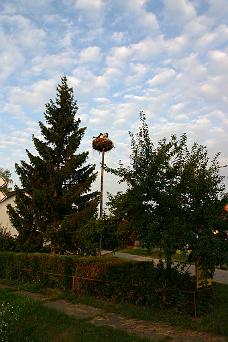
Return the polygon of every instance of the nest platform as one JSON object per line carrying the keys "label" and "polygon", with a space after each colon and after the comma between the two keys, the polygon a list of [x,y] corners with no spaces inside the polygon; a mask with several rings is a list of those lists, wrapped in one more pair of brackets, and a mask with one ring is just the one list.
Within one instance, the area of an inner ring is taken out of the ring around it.
{"label": "nest platform", "polygon": [[93,149],[98,150],[96,151],[103,152],[101,151],[107,152],[111,150],[114,146],[112,140],[106,137],[98,137],[94,139],[93,138],[92,145]]}

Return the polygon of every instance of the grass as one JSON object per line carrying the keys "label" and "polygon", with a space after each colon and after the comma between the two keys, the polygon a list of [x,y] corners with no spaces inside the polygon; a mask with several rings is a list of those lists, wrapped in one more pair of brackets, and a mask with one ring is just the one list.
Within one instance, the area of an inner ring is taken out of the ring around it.
{"label": "grass", "polygon": [[[128,248],[120,250],[119,251],[119,252],[128,253],[134,255],[151,257],[157,259],[164,259],[164,257],[165,257],[163,252],[156,248],[156,249],[149,250],[145,248],[139,247],[135,248]],[[186,253],[182,252],[181,254],[180,251],[177,251],[175,255],[173,257],[173,261],[180,262],[186,262],[187,260],[187,258]]]}
{"label": "grass", "polygon": [[[117,251],[124,253],[128,253],[133,255],[144,256],[150,257],[156,259],[165,259],[164,252],[159,250],[158,248],[155,248],[151,250],[145,249],[147,248],[138,247],[135,247],[131,248],[127,248]],[[172,260],[175,262],[183,263],[187,262],[188,264],[188,250],[184,251],[177,250],[175,254],[173,255]],[[228,264],[224,264],[217,267],[220,268],[224,270],[228,270]]]}
{"label": "grass", "polygon": [[181,328],[209,332],[224,336],[228,336],[228,324],[227,326],[228,318],[228,285],[218,284],[214,284],[213,292],[214,294],[214,305],[205,313],[199,318],[193,318],[188,314],[178,313],[176,309],[164,309],[146,307],[123,303],[113,303],[87,296],[77,297],[71,293],[65,294],[64,293],[60,294],[60,298],[65,298],[76,303],[81,303],[101,308],[107,311],[123,315],[127,317],[140,319],[141,320],[150,320],[156,322],[164,322]]}
{"label": "grass", "polygon": [[77,320],[53,309],[46,308],[39,303],[26,298],[15,295],[10,289],[0,289],[0,304],[1,308],[0,321],[0,342],[22,342],[26,341],[33,342],[71,342],[75,341],[79,342],[83,341],[84,342],[121,341],[126,342],[149,341],[146,339],[142,339],[108,327],[97,327],[89,323],[85,320]]}
{"label": "grass", "polygon": [[70,291],[66,292],[58,290],[54,290],[37,288],[36,284],[21,284],[18,288],[31,291],[41,291],[56,299],[66,299],[74,303],[78,303],[85,304],[104,309],[109,312],[120,314],[127,317],[140,319],[141,320],[149,320],[157,322],[164,322],[182,328],[208,332],[224,336],[228,336],[228,324],[227,326],[228,318],[228,285],[218,284],[213,284],[213,293],[214,299],[213,306],[205,313],[201,317],[196,319],[191,317],[189,314],[178,313],[176,309],[163,309],[140,306],[124,303],[115,303],[99,299],[89,296],[84,296],[78,297]]}

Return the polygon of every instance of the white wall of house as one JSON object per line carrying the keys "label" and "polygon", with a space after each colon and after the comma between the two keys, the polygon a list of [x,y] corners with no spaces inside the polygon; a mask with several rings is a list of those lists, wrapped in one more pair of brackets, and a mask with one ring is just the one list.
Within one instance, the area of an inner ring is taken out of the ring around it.
{"label": "white wall of house", "polygon": [[15,195],[14,195],[7,198],[2,202],[0,202],[0,223],[1,227],[5,228],[8,233],[9,231],[11,235],[18,235],[18,234],[17,230],[13,227],[10,221],[9,216],[7,212],[7,205],[10,204],[14,207],[15,207]]}

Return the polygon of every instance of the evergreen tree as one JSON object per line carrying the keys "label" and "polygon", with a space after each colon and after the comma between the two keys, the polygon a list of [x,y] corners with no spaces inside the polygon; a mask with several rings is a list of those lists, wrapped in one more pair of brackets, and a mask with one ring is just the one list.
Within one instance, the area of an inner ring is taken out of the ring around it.
{"label": "evergreen tree", "polygon": [[89,219],[95,215],[98,202],[98,192],[91,192],[91,185],[96,178],[95,165],[86,164],[88,156],[88,152],[75,153],[79,148],[83,136],[85,132],[86,128],[80,128],[80,119],[76,117],[78,107],[74,98],[72,89],[68,86],[66,77],[63,77],[57,88],[57,94],[55,103],[51,100],[46,106],[46,110],[44,114],[46,120],[46,124],[39,122],[42,138],[41,140],[33,136],[33,140],[37,153],[36,155],[26,150],[30,162],[21,161],[20,165],[16,164],[16,171],[20,177],[23,191],[17,191],[16,200],[16,208],[9,207],[9,214],[14,225],[18,230],[20,235],[27,235],[26,231],[37,230],[43,233],[44,238],[51,241],[51,250],[54,255],[59,244],[63,249],[70,248],[74,248],[76,243],[80,240],[78,233],[83,225],[85,225]]}

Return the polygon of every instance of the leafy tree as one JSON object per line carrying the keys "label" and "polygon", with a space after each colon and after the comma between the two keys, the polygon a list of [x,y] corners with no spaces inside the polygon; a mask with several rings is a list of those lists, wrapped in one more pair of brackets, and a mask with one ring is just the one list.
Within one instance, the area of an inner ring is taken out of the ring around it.
{"label": "leafy tree", "polygon": [[7,182],[7,183],[3,188],[2,186],[1,191],[6,192],[4,193],[11,191],[12,189],[10,185],[10,184],[14,183],[13,182],[11,178],[11,174],[9,170],[7,169],[0,168],[0,177],[3,177]]}
{"label": "leafy tree", "polygon": [[[130,133],[131,139],[131,145],[130,166],[124,166],[121,162],[118,168],[110,171],[120,177],[121,181],[126,182],[128,186],[126,193],[122,195],[122,204],[119,194],[116,198],[121,207],[115,206],[119,215],[123,209],[132,225],[136,227],[141,240],[147,247],[160,246],[164,251],[168,268],[171,267],[172,256],[177,248],[182,249],[189,245],[192,249],[192,255],[194,259],[199,258],[202,264],[213,269],[215,265],[221,262],[222,251],[226,243],[224,232],[224,226],[220,224],[222,209],[221,201],[224,191],[224,187],[219,171],[218,154],[210,161],[205,147],[195,143],[189,150],[185,133],[178,139],[174,134],[169,141],[165,139],[159,141],[156,148],[149,137],[149,129],[146,122],[145,114],[140,112],[141,125],[137,134]],[[214,234],[215,226],[219,230],[218,234]]]}
{"label": "leafy tree", "polygon": [[73,90],[68,86],[66,77],[63,77],[57,88],[57,94],[55,103],[51,100],[46,106],[45,116],[46,124],[39,122],[42,139],[33,136],[33,141],[37,154],[33,154],[26,150],[28,156],[29,162],[21,161],[20,165],[16,163],[16,171],[20,177],[22,187],[22,191],[17,191],[16,201],[17,207],[15,208],[9,207],[9,213],[14,225],[18,230],[21,237],[23,235],[28,236],[27,231],[38,231],[42,232],[45,239],[51,242],[52,253],[55,254],[58,244],[70,249],[74,243],[78,242],[78,232],[86,223],[96,213],[98,200],[98,196],[97,192],[91,192],[91,185],[96,178],[95,165],[87,164],[88,152],[76,152],[79,148],[81,141],[86,129],[80,127],[80,119],[76,117],[78,107],[73,96]]}
{"label": "leafy tree", "polygon": [[120,248],[125,248],[129,245],[134,243],[137,237],[136,230],[134,223],[133,217],[134,217],[133,213],[134,203],[133,199],[131,197],[129,192],[124,193],[118,192],[116,195],[108,194],[108,205],[110,213],[109,220],[109,226],[114,227],[113,231],[114,237],[115,235],[116,244],[115,248],[119,247]]}

